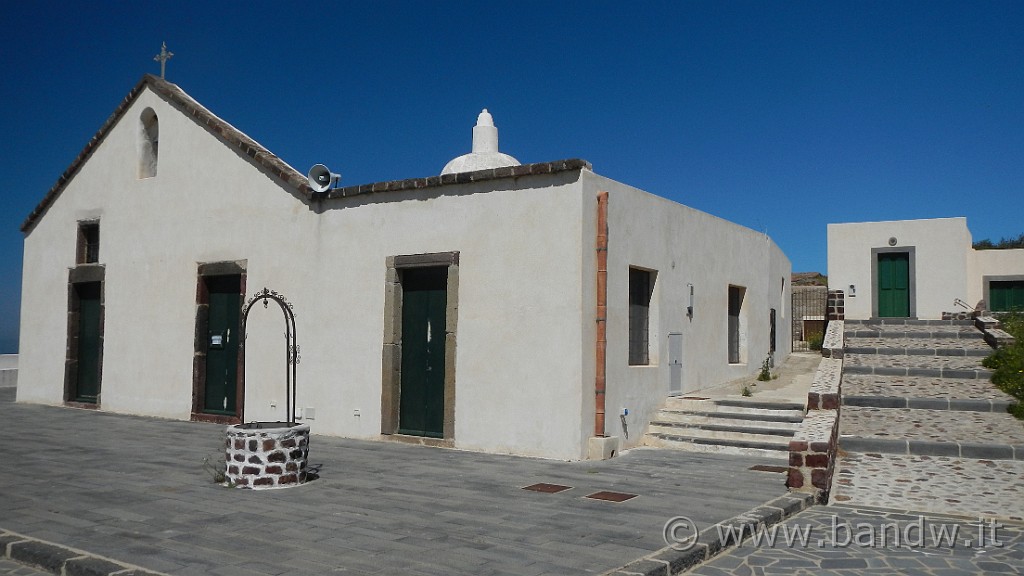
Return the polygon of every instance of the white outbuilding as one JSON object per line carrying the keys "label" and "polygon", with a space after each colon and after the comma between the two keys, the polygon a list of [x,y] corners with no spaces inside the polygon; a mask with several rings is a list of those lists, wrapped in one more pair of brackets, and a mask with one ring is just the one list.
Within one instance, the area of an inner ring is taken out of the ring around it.
{"label": "white outbuilding", "polygon": [[946,218],[829,224],[827,229],[829,289],[845,292],[845,319],[900,318],[937,319],[975,309],[998,312],[1024,308],[1024,249],[975,250],[965,217]]}
{"label": "white outbuilding", "polygon": [[[25,234],[18,401],[196,421],[304,421],[318,434],[409,442],[571,460],[605,456],[638,443],[647,424],[668,396],[688,393],[756,373],[769,353],[780,363],[790,351],[790,261],[768,236],[601,176],[582,159],[522,164],[497,149],[497,128],[486,109],[477,119],[472,153],[452,160],[440,175],[314,191],[302,174],[167,81],[148,74],[137,84],[23,224]],[[249,297],[266,287],[285,297],[294,309],[299,353],[295,414],[287,414],[284,387],[288,356],[280,312],[257,305],[248,317],[247,335],[240,334],[240,309]]]}

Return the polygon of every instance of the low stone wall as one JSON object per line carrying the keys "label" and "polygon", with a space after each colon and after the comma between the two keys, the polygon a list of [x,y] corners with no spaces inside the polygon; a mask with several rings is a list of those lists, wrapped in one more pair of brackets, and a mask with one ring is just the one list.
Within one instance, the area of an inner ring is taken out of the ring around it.
{"label": "low stone wall", "polygon": [[260,489],[289,487],[305,483],[307,476],[307,463],[310,428],[308,424],[288,426],[284,423],[246,423],[227,427],[225,447],[226,481],[237,487]]}
{"label": "low stone wall", "polygon": [[820,362],[808,393],[807,410],[838,410],[841,402],[841,394],[840,390],[843,362],[841,358],[823,358]]}
{"label": "low stone wall", "polygon": [[968,321],[976,318],[982,313],[979,311],[972,311],[960,310],[962,311],[942,312],[941,317],[942,320],[947,320]]}
{"label": "low stone wall", "polygon": [[994,348],[1014,345],[1015,339],[1011,334],[997,328],[992,328],[984,330],[984,341]]}
{"label": "low stone wall", "polygon": [[982,315],[975,318],[975,326],[983,332],[984,341],[994,348],[1011,345],[1015,342],[1015,338],[1010,334],[1001,329],[1001,323],[998,318],[992,316]]}
{"label": "low stone wall", "polygon": [[808,393],[808,412],[789,444],[789,468],[786,486],[792,491],[813,492],[818,502],[827,502],[832,482],[837,454],[840,412],[844,341],[844,321],[840,319],[831,319],[825,334],[822,351],[823,358],[820,362]]}
{"label": "low stone wall", "polygon": [[828,324],[824,337],[822,345],[822,357],[840,359],[843,357],[845,324],[843,320],[831,320]]}
{"label": "low stone wall", "polygon": [[845,294],[843,290],[829,290],[827,298],[826,316],[829,321],[845,319]]}
{"label": "low stone wall", "polygon": [[817,500],[822,503],[827,502],[834,471],[838,438],[839,410],[814,410],[809,412],[789,445],[789,467],[786,487],[793,491],[814,493]]}

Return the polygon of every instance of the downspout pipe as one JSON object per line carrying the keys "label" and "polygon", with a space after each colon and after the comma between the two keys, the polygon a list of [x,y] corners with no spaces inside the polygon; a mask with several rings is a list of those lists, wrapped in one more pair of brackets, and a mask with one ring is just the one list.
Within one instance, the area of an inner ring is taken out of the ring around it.
{"label": "downspout pipe", "polygon": [[597,270],[596,279],[596,346],[595,408],[594,437],[605,437],[606,355],[607,342],[606,333],[607,311],[607,292],[608,226],[607,212],[608,208],[608,191],[599,191],[597,197],[597,218],[596,241]]}

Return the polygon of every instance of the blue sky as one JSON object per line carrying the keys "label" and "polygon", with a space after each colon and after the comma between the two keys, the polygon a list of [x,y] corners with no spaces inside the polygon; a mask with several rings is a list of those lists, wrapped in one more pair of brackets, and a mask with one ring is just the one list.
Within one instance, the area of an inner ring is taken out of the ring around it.
{"label": "blue sky", "polygon": [[437,174],[450,158],[469,151],[472,124],[481,108],[490,109],[500,130],[502,150],[525,163],[579,157],[592,162],[595,172],[770,234],[793,261],[794,271],[825,271],[827,222],[966,216],[975,239],[1017,236],[1024,228],[1024,2],[730,2],[517,2],[8,2],[0,13],[0,171],[4,176],[0,217],[0,352],[16,351],[22,241],[19,225],[142,75],[160,71],[153,59],[163,40],[174,54],[166,78],[303,172],[319,161],[342,173],[344,185]]}

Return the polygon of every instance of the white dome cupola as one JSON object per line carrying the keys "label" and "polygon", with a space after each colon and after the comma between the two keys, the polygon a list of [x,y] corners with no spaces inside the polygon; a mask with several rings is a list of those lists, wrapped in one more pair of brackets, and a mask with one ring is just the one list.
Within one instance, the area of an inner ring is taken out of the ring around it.
{"label": "white dome cupola", "polygon": [[503,167],[520,165],[519,161],[508,155],[498,151],[498,133],[492,117],[486,108],[478,115],[477,122],[473,129],[473,135],[472,152],[458,157],[447,163],[440,174],[448,174]]}

